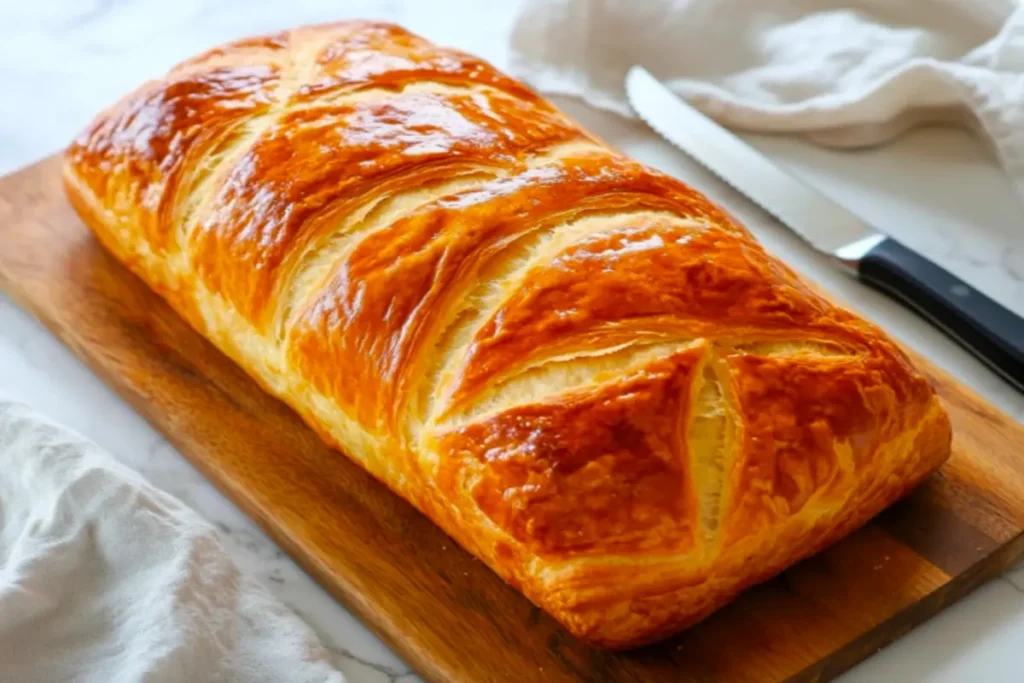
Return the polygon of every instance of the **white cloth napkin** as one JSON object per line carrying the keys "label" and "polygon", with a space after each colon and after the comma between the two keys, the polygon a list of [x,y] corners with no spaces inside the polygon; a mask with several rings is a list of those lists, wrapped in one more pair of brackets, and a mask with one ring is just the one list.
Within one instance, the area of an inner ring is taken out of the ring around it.
{"label": "white cloth napkin", "polygon": [[512,35],[511,70],[543,92],[581,97],[592,105],[630,116],[621,82],[632,63],[642,64],[688,101],[726,126],[752,131],[801,134],[818,143],[841,148],[881,144],[914,125],[934,121],[971,123],[992,146],[1024,205],[1024,11],[1015,0],[525,0]]}
{"label": "white cloth napkin", "polygon": [[23,683],[175,683],[186,681],[209,683],[345,683],[314,633],[254,580],[242,574],[226,553],[211,527],[183,504],[152,486],[91,443],[16,403],[0,401],[0,681]]}

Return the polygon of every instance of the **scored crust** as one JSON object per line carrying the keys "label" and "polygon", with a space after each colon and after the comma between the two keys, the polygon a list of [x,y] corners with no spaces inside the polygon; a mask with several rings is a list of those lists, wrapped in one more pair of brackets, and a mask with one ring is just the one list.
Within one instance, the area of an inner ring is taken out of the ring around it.
{"label": "scored crust", "polygon": [[818,295],[758,244],[733,218],[691,187],[612,151],[532,91],[470,55],[436,46],[394,25],[348,21],[237,41],[190,59],[101,113],[67,151],[64,177],[69,200],[102,243],[195,327],[331,443],[403,496],[581,639],[619,649],[657,640],[706,616],[738,593],[855,529],[918,483],[949,456],[951,426],[928,382],[881,330]]}

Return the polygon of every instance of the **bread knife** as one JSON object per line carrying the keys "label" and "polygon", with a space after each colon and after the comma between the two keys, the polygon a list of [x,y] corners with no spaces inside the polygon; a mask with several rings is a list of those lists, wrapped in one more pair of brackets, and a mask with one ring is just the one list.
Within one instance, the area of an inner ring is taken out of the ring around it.
{"label": "bread knife", "polygon": [[702,164],[781,221],[816,250],[823,253],[862,282],[877,289],[916,311],[1020,390],[1024,392],[1024,320],[941,267],[893,239],[783,170],[735,135],[683,101],[641,66],[632,66],[625,83],[630,106],[655,132]]}

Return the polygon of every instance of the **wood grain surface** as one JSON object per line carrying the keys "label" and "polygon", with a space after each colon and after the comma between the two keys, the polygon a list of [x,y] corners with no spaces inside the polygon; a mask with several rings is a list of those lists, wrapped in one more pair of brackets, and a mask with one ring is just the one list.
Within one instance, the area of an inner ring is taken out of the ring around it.
{"label": "wood grain surface", "polygon": [[428,680],[482,683],[486,681],[703,682],[819,681],[829,679],[903,634],[1008,565],[1024,551],[1024,429],[926,361],[918,360],[932,375],[951,414],[955,433],[955,454],[943,469],[914,493],[861,530],[776,578],[751,590],[701,624],[661,644],[622,654],[610,654],[581,645],[397,496],[338,453],[327,448],[287,407],[263,392],[242,371],[184,323],[165,303],[100,248],[66,203],[60,187],[59,161],[54,157],[0,180],[0,287],[51,330],[258,523],[321,584],[360,617]]}

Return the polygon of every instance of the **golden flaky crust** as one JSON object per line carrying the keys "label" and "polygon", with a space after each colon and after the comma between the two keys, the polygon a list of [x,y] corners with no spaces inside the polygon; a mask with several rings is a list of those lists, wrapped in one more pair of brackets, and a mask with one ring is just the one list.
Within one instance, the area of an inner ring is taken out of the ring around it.
{"label": "golden flaky crust", "polygon": [[392,24],[353,22],[309,27],[233,43],[191,59],[102,113],[68,150],[65,178],[69,199],[103,244],[267,389],[288,403],[319,433],[415,505],[580,638],[608,647],[627,647],[658,639],[703,617],[740,592],[854,529],[911,488],[948,457],[951,428],[928,383],[880,330],[815,294],[723,211],[686,185],[609,150],[533,92],[470,55],[436,47]]}

